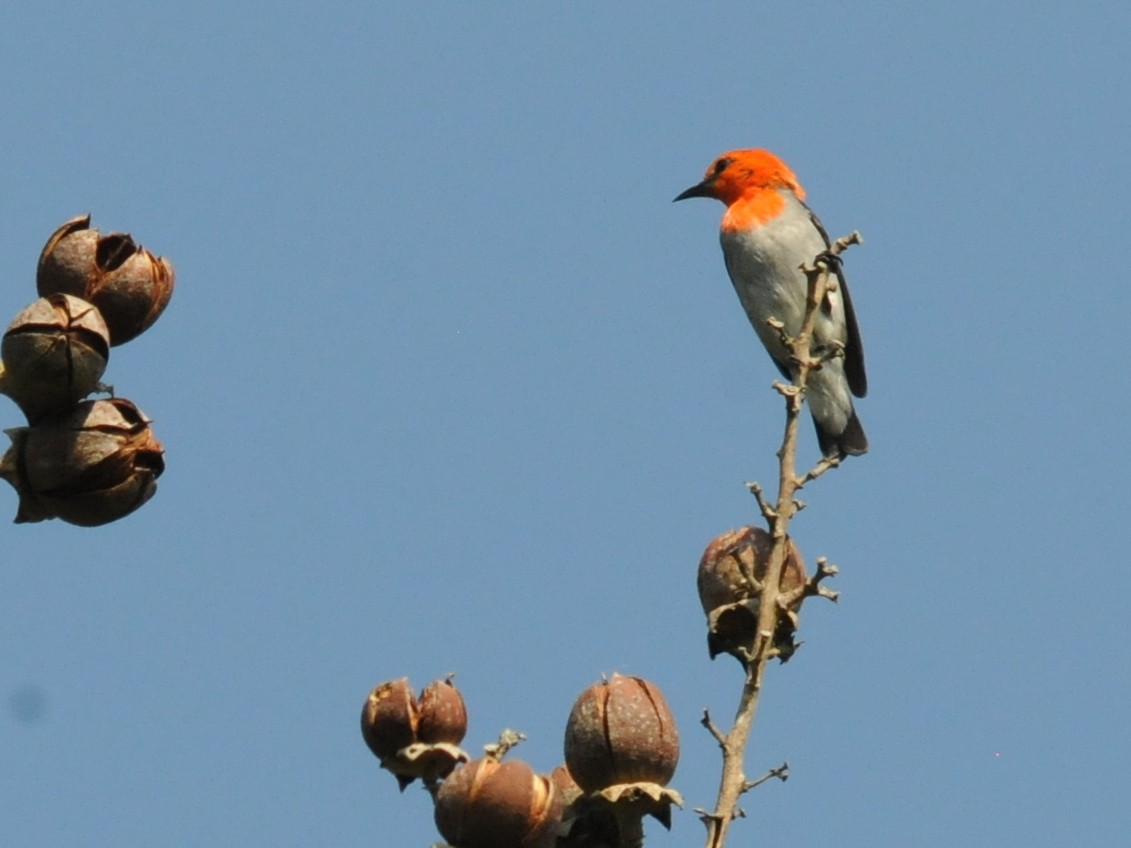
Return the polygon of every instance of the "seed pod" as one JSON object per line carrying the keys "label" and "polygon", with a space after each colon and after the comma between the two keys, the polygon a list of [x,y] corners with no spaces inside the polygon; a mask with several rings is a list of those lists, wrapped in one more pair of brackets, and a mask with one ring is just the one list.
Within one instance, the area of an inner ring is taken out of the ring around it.
{"label": "seed pod", "polygon": [[383,761],[394,757],[398,751],[416,742],[416,707],[408,677],[382,683],[375,687],[368,697],[362,713],[361,722],[362,735],[371,751]]}
{"label": "seed pod", "polygon": [[465,704],[461,694],[450,678],[434,681],[424,688],[417,700],[418,717],[417,732],[417,740],[427,744],[448,743],[458,745],[464,737],[467,727],[467,713]]}
{"label": "seed pod", "polygon": [[[701,604],[708,617],[708,647],[711,658],[722,652],[730,653],[742,661],[754,649],[760,596],[759,581],[764,580],[773,546],[773,538],[765,529],[747,526],[721,534],[709,543],[700,561],[697,581]],[[791,593],[802,587],[806,581],[805,564],[797,547],[790,538],[787,544],[779,586],[782,593]],[[786,615],[779,616],[779,626],[773,642],[784,660],[792,651],[797,619],[796,612],[802,600],[798,597]]]}
{"label": "seed pod", "polygon": [[61,412],[96,390],[109,358],[109,333],[102,316],[92,304],[71,295],[55,294],[35,301],[17,315],[4,334],[0,349],[3,368],[0,372],[0,390],[15,400],[31,424],[48,414]]}
{"label": "seed pod", "polygon": [[647,680],[615,674],[608,680],[597,683],[581,694],[571,710],[565,734],[565,759],[569,772],[584,791],[595,792],[617,784],[646,783],[666,785],[675,773],[679,755],[678,733],[669,708],[660,690]]}
{"label": "seed pod", "polygon": [[154,323],[168,304],[175,286],[175,274],[171,263],[136,244],[128,233],[100,234],[98,230],[90,228],[90,215],[84,215],[70,220],[57,229],[47,242],[40,256],[37,271],[37,290],[41,296],[57,293],[71,294],[91,302],[100,310],[109,328],[111,344],[117,346],[134,338]]}
{"label": "seed pod", "polygon": [[380,684],[372,690],[362,710],[361,721],[362,735],[370,749],[381,761],[381,765],[395,775],[402,790],[418,777],[431,782],[450,773],[457,763],[467,761],[467,755],[457,747],[466,732],[467,715],[462,696],[449,678],[432,682],[415,699],[408,677]]}
{"label": "seed pod", "polygon": [[535,774],[527,764],[518,760],[498,761],[488,756],[459,767],[444,781],[436,795],[435,822],[442,836],[456,848],[552,848],[562,813],[561,795],[549,778]]}
{"label": "seed pod", "polygon": [[145,503],[156,492],[156,480],[164,470],[163,449],[150,430],[150,420],[128,399],[84,401],[66,412],[43,419],[32,426],[7,431],[13,443],[0,462],[0,475],[16,488],[19,498],[17,524],[55,518],[81,526],[97,526],[122,518]]}

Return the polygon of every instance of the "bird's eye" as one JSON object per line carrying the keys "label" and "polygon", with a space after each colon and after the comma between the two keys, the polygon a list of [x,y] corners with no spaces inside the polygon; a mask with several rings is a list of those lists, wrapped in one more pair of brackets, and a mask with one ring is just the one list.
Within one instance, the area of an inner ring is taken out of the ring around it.
{"label": "bird's eye", "polygon": [[732,162],[732,160],[728,158],[722,158],[717,160],[714,166],[712,174],[713,178],[719,176],[725,169],[729,167]]}

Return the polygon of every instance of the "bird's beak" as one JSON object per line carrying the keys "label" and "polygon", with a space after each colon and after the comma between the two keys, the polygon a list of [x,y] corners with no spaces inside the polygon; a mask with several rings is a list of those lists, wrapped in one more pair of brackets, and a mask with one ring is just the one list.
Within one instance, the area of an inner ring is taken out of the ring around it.
{"label": "bird's beak", "polygon": [[698,184],[689,188],[674,198],[674,202],[696,197],[714,197],[714,193],[710,182],[706,180]]}

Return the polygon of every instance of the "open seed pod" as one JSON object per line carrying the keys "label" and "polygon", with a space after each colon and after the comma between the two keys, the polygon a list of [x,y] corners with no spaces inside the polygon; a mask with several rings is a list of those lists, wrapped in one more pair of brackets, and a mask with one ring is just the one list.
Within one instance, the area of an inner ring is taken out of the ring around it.
{"label": "open seed pod", "polygon": [[101,312],[110,332],[111,345],[117,346],[134,338],[154,323],[169,303],[175,284],[175,274],[171,262],[152,253],[134,242],[130,235],[123,233],[101,234],[90,226],[90,215],[83,215],[70,220],[57,229],[47,242],[40,256],[37,269],[37,290],[41,296],[57,293],[71,294],[93,303]]}
{"label": "open seed pod", "polygon": [[44,418],[32,426],[7,430],[13,444],[0,460],[0,476],[16,488],[20,501],[15,522],[20,523],[56,518],[81,526],[97,526],[122,518],[145,503],[156,492],[156,481],[164,469],[163,448],[151,432],[149,419],[128,399],[84,401],[66,412]]}
{"label": "open seed pod", "polygon": [[456,848],[553,848],[562,813],[562,797],[555,784],[547,777],[535,774],[528,764],[518,760],[499,761],[490,757],[483,757],[458,768],[444,781],[436,795],[435,821],[442,836]]}
{"label": "open seed pod", "polygon": [[[708,619],[708,648],[712,659],[720,653],[730,653],[744,663],[754,649],[761,592],[760,583],[764,580],[773,546],[773,537],[765,529],[747,526],[721,534],[709,543],[700,561],[697,581],[702,607]],[[779,587],[782,593],[794,593],[806,584],[805,564],[795,543],[790,539],[787,543]],[[797,611],[801,604],[800,596],[780,615],[774,645],[783,661],[789,657],[794,649],[793,635],[798,623]]]}
{"label": "open seed pod", "polygon": [[9,326],[0,343],[0,358],[4,367],[0,371],[0,391],[12,398],[32,424],[47,414],[62,412],[97,389],[109,357],[109,331],[99,311],[92,304],[71,295],[55,294],[37,300],[19,313]]}
{"label": "open seed pod", "polygon": [[464,762],[469,758],[458,746],[467,731],[467,712],[462,696],[449,678],[431,682],[416,698],[407,677],[385,682],[375,687],[368,696],[361,715],[361,731],[368,747],[380,760],[382,766],[394,774],[402,791],[415,779],[419,777],[430,783],[449,774],[459,762]]}

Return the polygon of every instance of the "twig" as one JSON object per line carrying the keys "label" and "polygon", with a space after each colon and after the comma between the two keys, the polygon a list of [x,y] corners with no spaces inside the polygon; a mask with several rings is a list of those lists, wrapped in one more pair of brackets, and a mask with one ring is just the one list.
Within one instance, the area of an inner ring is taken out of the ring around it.
{"label": "twig", "polygon": [[711,718],[709,710],[704,710],[703,716],[700,722],[716,740],[720,746],[725,748],[726,741],[725,737]]}
{"label": "twig", "polygon": [[513,748],[526,739],[525,734],[508,728],[502,731],[497,741],[483,746],[485,752],[488,757],[497,760],[501,760]]}
{"label": "twig", "polygon": [[764,518],[769,522],[774,520],[777,514],[775,509],[765,497],[761,485],[755,481],[746,483],[748,489],[755,497],[757,501],[761,512]]}
{"label": "twig", "polygon": [[795,485],[797,489],[803,488],[805,484],[818,478],[828,471],[839,467],[841,460],[839,457],[827,457],[822,458],[813,468],[797,479]]}
{"label": "twig", "polygon": [[751,790],[771,779],[776,778],[783,782],[789,779],[789,767],[786,761],[780,766],[769,770],[760,777],[753,781],[747,781],[743,786],[743,791],[746,792]]}

